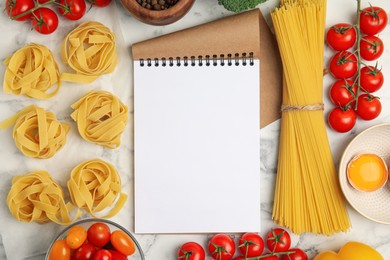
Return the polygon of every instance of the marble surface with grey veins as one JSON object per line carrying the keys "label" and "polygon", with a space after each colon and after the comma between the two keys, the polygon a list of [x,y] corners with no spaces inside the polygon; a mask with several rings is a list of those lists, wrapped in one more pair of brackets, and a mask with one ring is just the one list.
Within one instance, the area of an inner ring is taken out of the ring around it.
{"label": "marble surface with grey veins", "polygon": [[[115,165],[122,177],[123,189],[130,196],[125,206],[113,220],[133,231],[133,177],[132,112],[129,116],[129,123],[122,138],[122,144],[119,149],[110,150],[84,141],[77,132],[75,123],[70,118],[71,104],[88,91],[94,89],[103,89],[116,93],[132,110],[132,61],[130,53],[130,45],[136,42],[217,19],[232,14],[218,5],[217,0],[197,0],[187,15],[176,23],[166,26],[157,27],[144,24],[127,14],[118,1],[104,9],[92,8],[81,20],[97,20],[111,28],[117,35],[119,65],[113,74],[104,76],[89,84],[64,83],[57,96],[47,101],[39,101],[20,96],[9,95],[0,90],[0,122],[31,103],[38,105],[54,112],[61,121],[68,122],[72,126],[66,146],[52,158],[47,160],[37,160],[25,157],[16,148],[12,139],[12,129],[0,130],[0,258],[13,260],[24,259],[34,260],[43,259],[50,242],[64,227],[51,223],[41,225],[34,223],[19,223],[9,213],[6,203],[6,197],[9,191],[12,177],[40,169],[48,171],[58,183],[65,188],[70,171],[82,161],[98,157],[108,161]],[[348,205],[352,226],[350,232],[337,234],[329,237],[310,234],[292,235],[292,244],[305,250],[311,257],[323,250],[337,250],[347,241],[356,240],[369,244],[377,249],[386,259],[390,259],[390,226],[376,223],[364,218]],[[3,62],[8,55],[30,42],[43,43],[52,50],[62,72],[67,70],[61,61],[60,48],[63,37],[80,22],[72,22],[60,19],[60,28],[51,35],[45,36],[37,34],[27,22],[18,22],[9,20],[4,11],[0,15],[0,31],[2,35],[0,39],[0,79],[2,83],[5,69]],[[274,186],[276,174],[279,131],[280,122],[277,121],[261,130],[261,213],[262,227],[259,233],[264,236],[269,229],[276,226],[271,220]],[[349,141],[357,134],[368,127],[380,123],[390,121],[390,79],[390,46],[390,26],[380,35],[386,48],[380,60],[385,78],[385,85],[377,94],[381,99],[383,110],[378,119],[366,122],[360,121],[350,133],[338,134],[327,128],[335,163],[338,164],[342,153]],[[148,260],[175,260],[177,248],[183,243],[189,241],[196,241],[205,247],[212,234],[160,235],[136,235]],[[327,27],[340,22],[353,22],[356,0],[328,0]],[[329,112],[332,106],[326,94],[334,79],[328,74],[324,77],[325,115]],[[269,23],[270,12],[279,2],[275,0],[270,0],[259,7]],[[371,5],[379,5],[390,11],[390,1],[370,0]],[[326,47],[325,58],[325,66],[334,53]],[[240,211],[239,205],[233,205],[231,210]],[[4,9],[5,1],[1,1],[0,10]],[[361,5],[368,6],[368,1],[364,0]],[[242,212],[243,219],[238,221],[244,221],[246,212]],[[231,190],[238,195],[241,191]]]}

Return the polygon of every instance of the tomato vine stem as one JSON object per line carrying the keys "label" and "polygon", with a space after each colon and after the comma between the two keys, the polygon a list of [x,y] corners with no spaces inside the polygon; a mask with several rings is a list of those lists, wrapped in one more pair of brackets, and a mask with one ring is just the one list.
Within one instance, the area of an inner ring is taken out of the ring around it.
{"label": "tomato vine stem", "polygon": [[246,260],[260,260],[267,257],[272,256],[280,256],[293,254],[297,251],[289,251],[285,252],[275,252],[263,255],[257,257],[243,258]]}
{"label": "tomato vine stem", "polygon": [[360,22],[361,4],[361,0],[356,0],[357,2],[357,7],[356,22],[355,29],[356,27],[357,39],[357,51],[356,49],[357,56],[358,66],[356,82],[357,84],[357,89],[355,97],[355,110],[357,110],[358,104],[358,97],[361,90],[361,84],[360,86],[361,80],[361,68],[362,62],[360,50],[361,33],[360,28]]}

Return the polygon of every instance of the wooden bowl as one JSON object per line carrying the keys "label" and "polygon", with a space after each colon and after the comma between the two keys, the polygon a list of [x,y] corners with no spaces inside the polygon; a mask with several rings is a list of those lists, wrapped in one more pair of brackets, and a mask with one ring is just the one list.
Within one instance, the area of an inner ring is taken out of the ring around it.
{"label": "wooden bowl", "polygon": [[121,0],[121,2],[124,7],[129,13],[142,22],[153,25],[166,25],[175,22],[183,17],[190,9],[195,1],[196,0],[179,0],[176,4],[169,8],[165,10],[150,10],[141,6],[136,0]]}

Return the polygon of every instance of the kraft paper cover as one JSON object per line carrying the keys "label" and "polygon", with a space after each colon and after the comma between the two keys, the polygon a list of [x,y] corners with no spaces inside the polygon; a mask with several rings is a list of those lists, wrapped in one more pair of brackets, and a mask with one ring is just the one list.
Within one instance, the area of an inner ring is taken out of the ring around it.
{"label": "kraft paper cover", "polygon": [[214,55],[223,55],[239,53],[254,53],[254,57],[260,59],[260,128],[264,127],[280,117],[281,92],[282,84],[282,67],[276,41],[273,35],[267,25],[259,9],[249,11],[227,17],[211,22],[137,43],[132,46],[132,54],[134,60],[145,59],[149,58],[154,59],[184,57]]}

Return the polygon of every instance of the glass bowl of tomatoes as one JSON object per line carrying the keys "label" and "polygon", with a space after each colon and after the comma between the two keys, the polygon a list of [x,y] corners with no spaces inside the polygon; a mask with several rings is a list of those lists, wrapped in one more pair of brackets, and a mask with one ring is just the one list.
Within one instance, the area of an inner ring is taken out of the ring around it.
{"label": "glass bowl of tomatoes", "polygon": [[46,255],[45,260],[57,260],[61,259],[78,260],[116,260],[139,259],[144,260],[145,258],[142,249],[134,236],[130,232],[120,225],[109,220],[103,219],[84,219],[74,223],[66,228],[54,239],[49,248]]}

